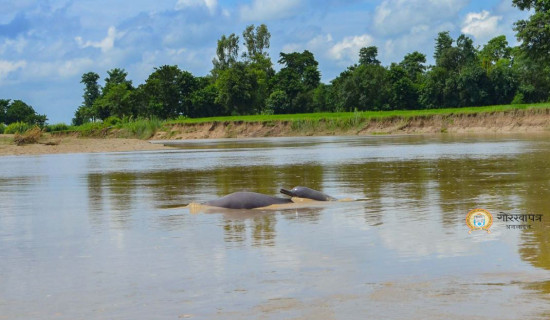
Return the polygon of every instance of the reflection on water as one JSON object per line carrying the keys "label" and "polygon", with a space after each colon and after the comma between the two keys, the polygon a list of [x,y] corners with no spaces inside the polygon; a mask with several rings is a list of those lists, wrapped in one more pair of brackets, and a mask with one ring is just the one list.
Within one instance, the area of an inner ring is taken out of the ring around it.
{"label": "reflection on water", "polygon": [[[550,140],[546,136],[478,136],[328,137],[187,141],[177,143],[175,150],[137,153],[83,154],[0,158],[0,319],[191,317],[228,319],[287,318],[355,318],[366,315],[409,319],[483,317],[499,319],[544,318],[549,314],[545,297],[550,291],[550,220],[545,213],[550,203]],[[272,211],[241,211],[221,210],[206,214],[192,214],[184,207],[191,202],[202,202],[236,191],[246,190],[276,195],[281,187],[289,188],[302,184],[340,198],[368,198],[357,202],[332,203],[318,207]],[[491,235],[480,231],[469,235],[464,221],[467,211],[480,206],[496,214]],[[510,230],[496,216],[499,211],[511,214],[543,214],[542,222],[531,223],[531,230]],[[491,305],[480,304],[480,297],[488,296]]]}

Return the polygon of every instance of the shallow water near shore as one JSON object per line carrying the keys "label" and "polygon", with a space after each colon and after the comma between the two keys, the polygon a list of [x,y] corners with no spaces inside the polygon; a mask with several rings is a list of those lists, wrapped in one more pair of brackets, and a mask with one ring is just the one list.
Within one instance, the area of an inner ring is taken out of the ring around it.
{"label": "shallow water near shore", "polygon": [[[550,315],[550,166],[550,134],[512,135],[318,137],[168,141],[175,149],[143,152],[0,157],[0,319],[366,319],[547,319]],[[364,199],[288,210],[222,210],[193,214],[185,207],[188,203],[207,201],[242,189],[276,196],[280,187],[289,188],[298,185],[310,186],[338,198]],[[483,208],[494,214],[491,232],[469,230],[465,222],[466,214],[473,208]],[[503,221],[497,217],[501,215],[542,215],[541,221]]]}

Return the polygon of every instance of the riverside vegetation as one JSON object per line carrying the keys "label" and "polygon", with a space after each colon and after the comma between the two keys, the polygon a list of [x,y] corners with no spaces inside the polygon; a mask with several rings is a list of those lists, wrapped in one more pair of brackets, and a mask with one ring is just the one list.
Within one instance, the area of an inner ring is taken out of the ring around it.
{"label": "riverside vegetation", "polygon": [[[541,104],[503,105],[476,107],[417,110],[371,111],[359,111],[349,112],[265,115],[230,116],[201,118],[183,118],[174,120],[117,118],[112,116],[101,122],[90,122],[78,126],[61,124],[45,125],[41,132],[54,136],[103,137],[148,139],[152,138],[163,139],[241,137],[309,135],[329,134],[382,134],[410,132],[426,133],[454,131],[458,128],[475,132],[482,130],[493,131],[506,125],[528,131],[530,127],[538,131],[550,129],[550,102]],[[20,123],[6,127],[6,132],[20,134],[30,129],[35,135],[37,126],[31,127]],[[529,117],[541,120],[531,123],[525,121]],[[475,123],[475,119],[485,119],[480,123]],[[502,131],[513,131],[508,128]],[[466,125],[460,121],[470,123]]]}
{"label": "riverside vegetation", "polygon": [[505,36],[497,36],[486,43],[482,48],[474,46],[472,39],[464,34],[453,40],[449,32],[440,32],[435,39],[434,65],[426,66],[426,56],[418,51],[407,54],[401,62],[383,66],[377,58],[378,48],[374,46],[364,47],[359,52],[358,63],[350,66],[328,84],[321,83],[318,63],[311,51],[280,53],[280,69],[277,73],[267,52],[271,35],[265,25],[247,27],[242,34],[244,50],[240,52],[239,37],[234,34],[224,35],[218,40],[216,54],[210,74],[198,77],[175,66],[166,65],[156,68],[143,84],[134,87],[124,69],[116,68],[108,71],[103,87],[98,82],[100,76],[92,71],[82,75],[81,82],[84,86],[83,103],[77,108],[71,125],[61,124],[48,125],[46,115],[38,115],[32,107],[19,100],[0,99],[0,133],[23,132],[36,125],[48,132],[75,132],[82,136],[102,136],[151,138],[160,130],[170,131],[164,137],[170,137],[173,126],[186,126],[209,122],[256,122],[274,126],[277,122],[290,123],[291,132],[304,131],[303,128],[318,128],[321,123],[330,130],[336,131],[383,119],[394,118],[406,124],[412,117],[430,117],[523,110],[536,104],[535,109],[547,108],[550,97],[550,53],[547,45],[550,41],[550,1],[513,0],[513,5],[522,10],[532,10],[531,18],[515,22],[516,35],[522,44],[510,48]]}

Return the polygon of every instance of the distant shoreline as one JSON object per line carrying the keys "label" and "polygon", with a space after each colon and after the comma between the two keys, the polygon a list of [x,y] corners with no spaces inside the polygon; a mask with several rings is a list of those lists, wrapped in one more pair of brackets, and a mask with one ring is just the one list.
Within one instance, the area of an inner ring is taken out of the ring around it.
{"label": "distant shoreline", "polygon": [[487,133],[515,133],[550,132],[550,108],[533,108],[531,109],[523,109],[491,112],[451,114],[438,114],[414,116],[394,116],[382,118],[361,119],[320,119],[289,121],[285,120],[265,121],[217,121],[193,123],[175,123],[154,135],[152,140],[175,140],[198,139],[268,137],[306,136],[349,135],[381,135],[404,134]]}
{"label": "distant shoreline", "polygon": [[417,134],[478,134],[489,133],[493,134],[522,133],[550,133],[550,108],[530,108],[523,109],[489,112],[453,114],[437,114],[405,117],[397,116],[367,119],[363,118],[333,119],[318,119],[290,121],[286,120],[262,121],[208,121],[192,123],[167,123],[148,140],[117,138],[117,130],[113,130],[102,138],[88,137],[77,137],[75,133],[61,134],[44,134],[41,143],[18,146],[13,143],[13,135],[0,135],[0,156],[15,155],[28,155],[70,153],[117,152],[171,149],[161,144],[150,143],[156,140],[218,139],[223,138],[284,137],[294,136],[369,135]]}

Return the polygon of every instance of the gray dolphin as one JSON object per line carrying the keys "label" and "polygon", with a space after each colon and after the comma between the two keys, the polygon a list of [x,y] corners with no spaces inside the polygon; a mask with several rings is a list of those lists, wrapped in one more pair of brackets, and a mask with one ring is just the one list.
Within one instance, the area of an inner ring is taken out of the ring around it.
{"label": "gray dolphin", "polygon": [[280,192],[286,195],[293,197],[305,198],[320,201],[336,201],[337,199],[319,191],[306,187],[301,186],[297,186],[290,190],[284,189],[280,189]]}
{"label": "gray dolphin", "polygon": [[206,205],[211,206],[224,208],[231,209],[251,209],[265,207],[275,204],[281,204],[292,203],[291,199],[280,198],[266,195],[264,194],[252,192],[235,192],[220,198],[206,202],[205,203]]}

